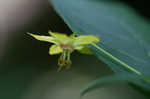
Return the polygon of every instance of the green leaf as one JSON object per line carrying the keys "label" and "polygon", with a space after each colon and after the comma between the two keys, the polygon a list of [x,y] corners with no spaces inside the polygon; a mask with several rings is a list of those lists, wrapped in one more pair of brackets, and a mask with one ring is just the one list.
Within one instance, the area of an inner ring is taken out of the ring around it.
{"label": "green leaf", "polygon": [[[97,44],[99,46],[114,56],[130,66],[140,72],[144,75],[150,75],[150,39],[148,39],[150,28],[150,22],[141,16],[132,8],[126,4],[120,1],[116,0],[63,0],[63,2],[60,0],[50,0],[56,10],[59,14],[73,31],[79,34],[91,34],[96,36],[101,39],[101,42]],[[127,73],[126,74],[130,72],[129,70],[117,63],[108,57],[99,52],[96,48],[92,47],[91,47],[95,53],[95,54],[99,59],[104,61],[116,74],[116,75],[122,73]],[[145,83],[143,83],[139,86],[143,87]],[[139,82],[140,84],[140,80],[136,80],[138,84]]]}
{"label": "green leaf", "polygon": [[136,75],[131,74],[133,75],[129,74],[124,74],[124,73],[122,74],[117,74],[110,76],[109,76],[102,78],[98,79],[94,81],[86,88],[81,92],[81,96],[85,95],[86,93],[92,91],[94,89],[104,86],[114,83],[119,82],[125,82],[125,81],[136,85],[140,87],[142,86],[142,88],[144,88],[147,92],[150,91],[150,83],[149,83],[145,80],[142,79],[145,77],[141,77]]}
{"label": "green leaf", "polygon": [[[150,51],[149,49],[149,45],[147,45],[144,39],[140,35],[140,33],[146,34],[149,33],[150,26],[149,22],[148,22],[141,17],[131,8],[121,2],[114,0],[110,1],[104,0],[63,0],[63,3],[59,0],[51,0],[56,10],[61,16],[73,31],[78,33],[81,34],[91,34],[95,35],[100,38],[101,38],[101,43],[99,43],[99,47],[100,46],[109,52],[114,56],[118,57],[121,60],[137,69],[144,74],[150,74],[150,60],[149,55]],[[108,65],[116,72],[120,72],[120,66],[112,65]],[[109,60],[101,57],[102,61],[103,60],[111,62]]]}
{"label": "green leaf", "polygon": [[150,76],[146,76],[146,78],[145,79],[149,81],[150,81]]}

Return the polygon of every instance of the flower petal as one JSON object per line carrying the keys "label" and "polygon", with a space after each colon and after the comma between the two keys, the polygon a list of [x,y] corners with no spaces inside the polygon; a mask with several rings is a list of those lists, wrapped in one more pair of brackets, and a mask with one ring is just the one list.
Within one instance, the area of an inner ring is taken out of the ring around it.
{"label": "flower petal", "polygon": [[64,51],[57,45],[52,45],[49,49],[49,54],[52,55],[58,54]]}
{"label": "flower petal", "polygon": [[90,35],[86,35],[88,36],[80,36],[76,37],[76,41],[77,45],[80,44],[87,44],[96,43],[100,41],[96,36]]}
{"label": "flower petal", "polygon": [[72,38],[75,38],[77,33],[75,32],[73,33],[68,37]]}
{"label": "flower petal", "polygon": [[83,46],[83,48],[82,49],[78,49],[76,50],[83,54],[88,54],[92,55],[93,53],[87,46]]}
{"label": "flower petal", "polygon": [[48,31],[48,33],[52,36],[56,38],[68,38],[66,34],[54,32]]}
{"label": "flower petal", "polygon": [[32,36],[33,37],[38,40],[43,41],[54,43],[56,43],[55,40],[55,38],[48,36],[41,36],[29,33],[26,33]]}
{"label": "flower petal", "polygon": [[49,31],[48,33],[51,35],[53,35],[51,36],[57,39],[58,42],[59,40],[59,43],[68,44],[72,44],[74,41],[74,39],[70,37],[65,34],[54,32]]}

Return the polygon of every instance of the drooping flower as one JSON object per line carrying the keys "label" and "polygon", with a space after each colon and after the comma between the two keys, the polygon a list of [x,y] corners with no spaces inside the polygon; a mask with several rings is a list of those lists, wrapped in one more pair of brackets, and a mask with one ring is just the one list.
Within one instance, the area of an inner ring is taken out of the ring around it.
{"label": "drooping flower", "polygon": [[49,42],[55,44],[53,45],[49,48],[49,54],[51,55],[60,54],[61,52],[60,58],[58,60],[58,64],[60,68],[59,67],[58,71],[64,66],[66,66],[67,69],[69,69],[71,64],[72,64],[70,57],[70,54],[75,50],[79,51],[80,53],[87,54],[92,54],[91,50],[86,46],[89,44],[96,43],[100,41],[96,36],[90,35],[85,35],[77,36],[76,38],[76,33],[71,34],[73,35],[68,36],[65,34],[54,32],[49,31],[50,36],[44,36],[36,35],[31,33],[27,33],[36,39],[42,41],[44,41]]}

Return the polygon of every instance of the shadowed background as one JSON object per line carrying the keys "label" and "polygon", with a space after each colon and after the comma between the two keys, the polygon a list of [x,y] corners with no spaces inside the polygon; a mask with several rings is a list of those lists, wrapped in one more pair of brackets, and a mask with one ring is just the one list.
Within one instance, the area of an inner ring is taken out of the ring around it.
{"label": "shadowed background", "polygon": [[[51,44],[43,42],[37,41],[25,33],[27,32],[31,32],[40,34],[47,35],[47,31],[50,30],[58,32],[63,32],[68,34],[72,32],[69,29],[62,20],[55,12],[46,0],[14,0],[13,1],[9,0],[4,1],[0,1],[0,7],[1,5],[0,13],[2,13],[0,16],[0,98],[3,99],[64,99],[78,99],[81,91],[91,82],[97,78],[106,76],[112,74],[112,72],[104,63],[99,61],[95,56],[83,55],[76,52],[71,55],[73,63],[70,70],[65,70],[59,73],[56,72],[57,68],[57,60],[59,56],[48,56],[48,49]],[[121,99],[147,99],[139,93],[124,83],[116,83],[118,84],[113,84],[94,91],[84,96],[83,99]]]}

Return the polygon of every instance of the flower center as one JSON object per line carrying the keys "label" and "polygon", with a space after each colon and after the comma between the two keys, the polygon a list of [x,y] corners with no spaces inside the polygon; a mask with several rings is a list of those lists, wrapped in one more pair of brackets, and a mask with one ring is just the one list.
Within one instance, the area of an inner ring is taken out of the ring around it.
{"label": "flower center", "polygon": [[60,47],[63,49],[74,50],[74,46],[70,44],[60,44]]}

